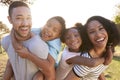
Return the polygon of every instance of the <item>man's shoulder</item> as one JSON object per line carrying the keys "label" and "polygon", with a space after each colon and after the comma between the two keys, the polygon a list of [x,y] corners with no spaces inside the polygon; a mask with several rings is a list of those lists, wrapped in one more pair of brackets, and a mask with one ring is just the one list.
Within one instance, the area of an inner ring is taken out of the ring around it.
{"label": "man's shoulder", "polygon": [[2,41],[10,41],[10,35],[5,35],[2,39]]}
{"label": "man's shoulder", "polygon": [[35,34],[37,35],[40,34],[41,29],[39,28],[32,28],[31,31]]}

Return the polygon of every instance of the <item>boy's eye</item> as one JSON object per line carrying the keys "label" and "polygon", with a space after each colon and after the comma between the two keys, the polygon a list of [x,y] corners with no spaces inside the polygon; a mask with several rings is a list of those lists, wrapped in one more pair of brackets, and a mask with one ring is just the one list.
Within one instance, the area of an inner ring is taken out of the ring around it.
{"label": "boy's eye", "polygon": [[27,20],[31,20],[31,17],[27,17]]}

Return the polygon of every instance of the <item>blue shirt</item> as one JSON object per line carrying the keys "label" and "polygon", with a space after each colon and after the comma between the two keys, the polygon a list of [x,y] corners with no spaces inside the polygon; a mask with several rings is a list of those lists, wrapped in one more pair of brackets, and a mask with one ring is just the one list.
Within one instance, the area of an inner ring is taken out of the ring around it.
{"label": "blue shirt", "polygon": [[[58,62],[58,59],[59,53],[61,49],[61,42],[59,38],[56,38],[56,39],[49,41],[45,42],[48,44],[49,52],[49,54],[54,58],[56,62],[55,66],[57,66]],[[38,35],[40,34],[41,29],[39,28],[32,28],[32,32],[33,32]]]}

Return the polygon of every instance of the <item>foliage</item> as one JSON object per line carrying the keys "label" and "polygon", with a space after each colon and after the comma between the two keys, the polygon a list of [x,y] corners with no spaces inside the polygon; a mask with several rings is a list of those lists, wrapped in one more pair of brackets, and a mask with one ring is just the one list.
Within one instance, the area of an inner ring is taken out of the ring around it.
{"label": "foliage", "polygon": [[0,3],[4,5],[8,5],[6,6],[10,5],[13,1],[22,1],[30,4],[34,4],[32,3],[36,0],[0,0]]}
{"label": "foliage", "polygon": [[4,24],[3,25],[2,21],[0,21],[0,34],[7,33],[11,32],[10,31],[8,27]]}
{"label": "foliage", "polygon": [[119,4],[115,6],[117,7],[117,9],[116,16],[115,14],[114,20],[116,24],[120,24],[120,4]]}
{"label": "foliage", "polygon": [[119,14],[115,16],[115,23],[120,24],[120,15]]}

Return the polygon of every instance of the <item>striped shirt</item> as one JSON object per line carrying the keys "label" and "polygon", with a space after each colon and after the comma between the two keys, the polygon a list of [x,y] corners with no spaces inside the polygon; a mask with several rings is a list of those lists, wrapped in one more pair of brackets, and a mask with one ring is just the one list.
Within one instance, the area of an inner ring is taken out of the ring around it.
{"label": "striped shirt", "polygon": [[[109,66],[106,66],[102,64],[99,65],[95,67],[89,67],[81,65],[75,65],[73,69],[74,73],[78,76],[83,80],[98,80],[99,75]],[[92,57],[88,54],[90,53],[85,53],[81,55],[85,57],[91,58]]]}

